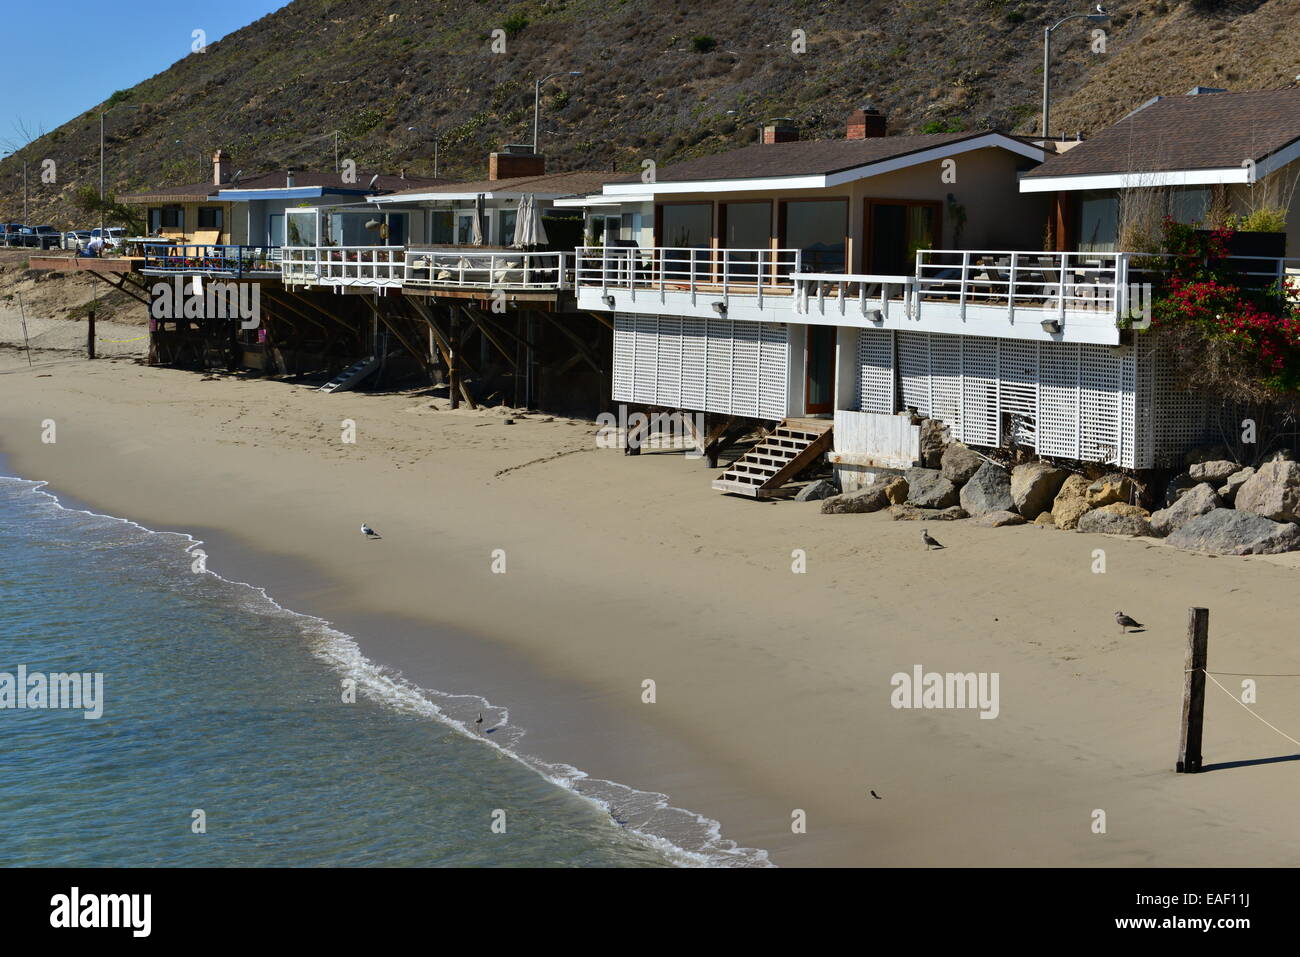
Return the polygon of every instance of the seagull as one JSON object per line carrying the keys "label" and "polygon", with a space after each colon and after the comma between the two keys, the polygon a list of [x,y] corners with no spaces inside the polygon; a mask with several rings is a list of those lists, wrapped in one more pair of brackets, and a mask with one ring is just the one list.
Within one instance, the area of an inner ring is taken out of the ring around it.
{"label": "seagull", "polygon": [[1108,13],[1101,4],[1097,4],[1095,8],[1097,14],[1108,15]]}
{"label": "seagull", "polygon": [[873,798],[877,799],[881,799],[879,795],[877,795],[875,791],[873,789],[869,792]]}
{"label": "seagull", "polygon": [[369,539],[379,539],[382,537],[373,529],[365,523],[361,524],[361,533]]}
{"label": "seagull", "polygon": [[945,547],[935,539],[924,529],[922,535],[923,542],[927,550],[933,548],[937,548],[941,549]]}
{"label": "seagull", "polygon": [[1145,626],[1119,611],[1115,612],[1115,619],[1121,628],[1122,632],[1127,633],[1128,628],[1144,628]]}
{"label": "seagull", "polygon": [[484,720],[480,711],[475,723],[476,724],[476,728],[481,734],[482,725]]}

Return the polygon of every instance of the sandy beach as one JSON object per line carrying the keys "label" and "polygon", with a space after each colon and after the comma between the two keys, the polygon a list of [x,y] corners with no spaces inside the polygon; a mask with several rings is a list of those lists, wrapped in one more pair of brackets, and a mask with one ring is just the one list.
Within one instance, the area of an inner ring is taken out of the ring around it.
{"label": "sandy beach", "polygon": [[[1300,751],[1212,685],[1208,691],[1203,775],[1175,775],[1188,606],[1211,608],[1210,670],[1275,675],[1300,673],[1298,559],[1205,558],[1146,542],[1029,527],[986,529],[963,523],[927,523],[947,549],[924,551],[918,523],[891,521],[887,514],[821,516],[816,503],[761,503],[717,494],[705,463],[665,451],[632,458],[597,446],[594,424],[532,413],[507,426],[505,410],[453,411],[424,393],[321,395],[306,386],[144,367],[124,357],[90,362],[42,352],[31,370],[21,353],[0,353],[0,447],[9,470],[107,513],[201,537],[215,572],[261,585],[287,608],[324,617],[357,638],[365,654],[427,688],[483,694],[529,732],[524,750],[615,782],[668,795],[674,805],[719,821],[723,838],[767,851],[778,866],[1105,865],[1153,866],[1294,865],[1300,858],[1293,794],[1300,783]],[[998,673],[1000,711],[894,709],[890,677],[919,665],[926,671]],[[1298,679],[1259,677],[1257,713],[1300,738]],[[1121,608],[1148,628],[1122,636],[1112,617]],[[56,421],[57,442],[42,443],[44,419]],[[374,543],[357,532],[364,520],[384,535]],[[806,812],[806,834],[791,831],[794,811]],[[806,573],[792,572],[793,550],[806,553]],[[655,681],[656,703],[642,703],[644,680]],[[1106,833],[1093,833],[1094,810],[1105,810]],[[356,444],[341,441],[346,419],[355,422]],[[1094,573],[1095,549],[1105,550],[1106,573]],[[1218,679],[1236,692],[1241,677]]]}

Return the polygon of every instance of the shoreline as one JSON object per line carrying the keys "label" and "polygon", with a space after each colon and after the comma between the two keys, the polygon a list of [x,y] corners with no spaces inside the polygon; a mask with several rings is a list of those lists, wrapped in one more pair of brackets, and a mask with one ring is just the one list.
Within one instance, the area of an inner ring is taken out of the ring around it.
{"label": "shoreline", "polygon": [[[820,517],[814,503],[766,505],[722,496],[708,488],[708,469],[667,452],[628,458],[594,447],[594,426],[529,414],[507,428],[496,413],[434,410],[417,394],[323,396],[294,386],[100,362],[45,367],[48,376],[0,375],[0,442],[14,473],[49,481],[51,490],[160,531],[180,529],[211,543],[212,569],[262,586],[281,604],[353,634],[365,655],[428,688],[467,690],[504,703],[528,734],[525,751],[631,787],[667,794],[672,804],[720,822],[722,838],[767,851],[776,865],[1266,865],[1293,861],[1300,847],[1283,794],[1300,780],[1300,761],[1258,764],[1194,776],[1173,775],[1187,606],[1211,605],[1211,665],[1284,673],[1299,655],[1284,623],[1300,616],[1294,569],[1248,559],[1211,559],[1135,541],[1033,528],[979,529],[960,522],[931,529],[950,548],[939,554],[920,550],[918,526],[876,515]],[[921,663],[927,670],[999,672],[1003,698],[1000,717],[891,708],[889,677]],[[1206,763],[1266,759],[1287,749],[1234,702],[1207,700]],[[1300,725],[1300,706],[1279,682],[1261,679],[1260,713],[1287,731]],[[1150,624],[1147,634],[1120,639],[1111,617],[1116,606]],[[363,438],[356,448],[338,446],[338,422],[352,417]],[[1091,834],[1088,815],[1109,808],[1111,837]],[[37,425],[48,416],[59,422],[59,442],[42,446]],[[1111,572],[1091,575],[1091,551],[1106,548]],[[791,574],[791,549],[807,550],[808,574]],[[490,572],[495,548],[508,552],[508,574]],[[657,703],[641,703],[641,680],[657,681]],[[807,812],[807,834],[791,832],[793,810]],[[383,543],[360,538],[361,520],[381,531]],[[1200,825],[1203,839],[1187,842],[1186,828]]]}

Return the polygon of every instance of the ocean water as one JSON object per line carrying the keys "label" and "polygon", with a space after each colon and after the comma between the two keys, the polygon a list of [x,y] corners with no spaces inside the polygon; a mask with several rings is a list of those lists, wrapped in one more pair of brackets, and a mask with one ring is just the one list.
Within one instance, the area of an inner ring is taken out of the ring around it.
{"label": "ocean water", "polygon": [[[764,866],[767,854],[722,839],[717,823],[671,805],[667,798],[588,778],[575,768],[541,763],[527,755],[505,709],[475,696],[419,688],[365,660],[356,641],[320,620],[284,609],[258,588],[194,569],[196,542],[188,536],[150,531],[130,522],[63,506],[37,482],[0,476],[0,673],[102,672],[103,717],[86,721],[81,710],[0,709],[0,866],[21,866]],[[344,683],[356,682],[356,703],[344,703]],[[195,811],[202,810],[207,833],[194,833]]]}

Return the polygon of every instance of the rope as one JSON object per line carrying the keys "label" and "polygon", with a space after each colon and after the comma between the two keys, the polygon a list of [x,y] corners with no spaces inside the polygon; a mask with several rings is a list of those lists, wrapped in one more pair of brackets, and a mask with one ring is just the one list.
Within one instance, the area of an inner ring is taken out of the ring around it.
{"label": "rope", "polygon": [[1194,671],[1202,671],[1208,675],[1232,676],[1243,677],[1300,677],[1300,674],[1270,674],[1253,672],[1249,673],[1212,672],[1206,669],[1185,669],[1185,673],[1190,673]]}
{"label": "rope", "polygon": [[96,337],[98,341],[106,343],[122,343],[140,341],[148,338],[148,336],[142,336],[129,339],[115,340],[100,339],[99,337]]}
{"label": "rope", "polygon": [[1205,672],[1206,676],[1217,686],[1221,688],[1231,698],[1251,715],[1271,729],[1294,744],[1300,747],[1300,741],[1282,731],[1261,717],[1242,701],[1232,692],[1214,678],[1213,674]]}

